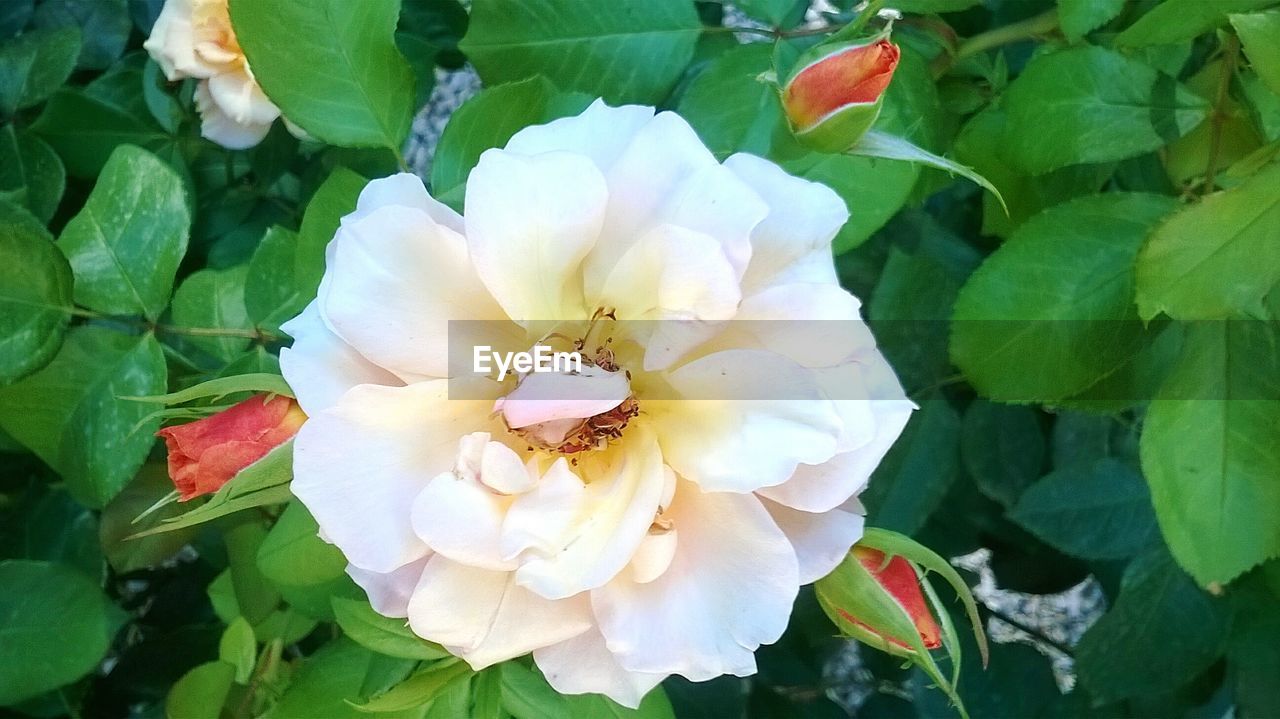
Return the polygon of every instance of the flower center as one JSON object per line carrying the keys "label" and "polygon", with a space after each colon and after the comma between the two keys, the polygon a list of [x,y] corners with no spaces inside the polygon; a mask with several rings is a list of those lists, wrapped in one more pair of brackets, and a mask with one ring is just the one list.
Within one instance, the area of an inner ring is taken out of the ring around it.
{"label": "flower center", "polygon": [[[557,332],[545,337],[543,341],[556,340],[571,345],[581,360],[581,369],[526,373],[520,378],[514,391],[497,401],[495,408],[502,415],[508,429],[528,443],[530,449],[569,455],[606,448],[612,442],[620,438],[629,421],[639,414],[639,404],[630,386],[631,374],[621,366],[611,345],[612,337],[592,340],[592,335],[601,319],[613,319],[611,313],[598,309],[582,336],[576,339]],[[595,344],[594,350],[587,350],[589,344]]]}

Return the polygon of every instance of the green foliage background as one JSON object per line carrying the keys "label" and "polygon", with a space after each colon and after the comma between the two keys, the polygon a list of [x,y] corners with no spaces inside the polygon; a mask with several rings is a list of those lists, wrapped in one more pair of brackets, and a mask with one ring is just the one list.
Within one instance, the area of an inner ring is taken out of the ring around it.
{"label": "green foliage background", "polygon": [[[398,171],[412,116],[430,91],[434,69],[472,62],[487,86],[447,126],[429,177],[434,194],[458,207],[466,175],[484,149],[501,145],[519,128],[577,112],[596,96],[679,111],[718,155],[749,151],[836,189],[853,214],[835,242],[841,280],[860,297],[885,351],[921,408],[865,494],[872,525],[909,533],[947,557],[989,547],[1000,586],[1036,594],[1056,593],[1094,576],[1110,608],[1073,647],[1077,687],[1062,695],[1042,654],[1022,644],[995,644],[987,671],[968,661],[958,687],[973,717],[1280,717],[1280,20],[1278,0],[900,0],[896,38],[905,52],[877,128],[973,167],[1000,188],[1009,211],[975,186],[914,164],[808,151],[788,134],[775,93],[758,75],[783,70],[822,35],[799,28],[806,0],[741,0],[755,27],[732,33],[720,4],[687,0],[473,0],[469,13],[454,0],[231,0],[236,33],[265,92],[314,139],[300,142],[278,124],[257,149],[230,153],[200,138],[190,81],[170,85],[139,48],[160,8],[159,0],[4,0],[0,11],[0,715],[29,716],[322,717],[705,717],[844,716],[821,669],[840,643],[807,592],[783,641],[759,652],[760,676],[695,684],[671,679],[634,713],[597,697],[559,698],[525,661],[474,673],[371,609],[301,505],[289,503],[287,450],[244,477],[244,496],[214,498],[200,516],[139,539],[125,538],[182,512],[171,504],[137,526],[130,521],[170,491],[155,433],[162,421],[191,419],[215,400],[166,414],[120,397],[161,394],[214,378],[278,373],[279,326],[315,296],[326,244],[366,180]],[[888,657],[864,650],[871,691],[858,717],[953,716],[942,695]],[[855,13],[840,0],[830,23],[846,24]]]}

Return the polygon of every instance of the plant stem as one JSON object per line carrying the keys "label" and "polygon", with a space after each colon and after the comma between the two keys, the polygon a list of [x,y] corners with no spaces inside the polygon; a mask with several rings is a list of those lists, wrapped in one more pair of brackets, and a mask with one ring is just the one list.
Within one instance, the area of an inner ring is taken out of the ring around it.
{"label": "plant stem", "polygon": [[963,41],[956,50],[952,63],[1003,45],[1032,38],[1050,33],[1058,28],[1058,15],[1056,10],[1050,10],[1042,14],[1022,21],[990,30]]}
{"label": "plant stem", "polygon": [[151,322],[139,317],[110,315],[79,307],[62,308],[72,316],[90,319],[106,320],[131,326],[135,328],[167,334],[207,337],[235,337],[251,339],[263,343],[268,343],[282,339],[278,334],[257,329],[188,327]]}
{"label": "plant stem", "polygon": [[279,339],[275,334],[256,329],[220,328],[184,327],[157,323],[150,327],[156,331],[162,333],[203,337],[232,337],[243,338],[265,342],[273,341]]}
{"label": "plant stem", "polygon": [[878,12],[885,4],[887,0],[868,0],[865,7],[860,11],[854,20],[841,31],[842,36],[852,37],[862,30],[872,18],[876,17]]}
{"label": "plant stem", "polygon": [[1220,160],[1223,128],[1227,117],[1225,106],[1229,98],[1230,85],[1238,63],[1240,47],[1239,39],[1233,34],[1229,34],[1226,43],[1220,76],[1211,117],[1210,149],[1201,196],[1212,194]]}

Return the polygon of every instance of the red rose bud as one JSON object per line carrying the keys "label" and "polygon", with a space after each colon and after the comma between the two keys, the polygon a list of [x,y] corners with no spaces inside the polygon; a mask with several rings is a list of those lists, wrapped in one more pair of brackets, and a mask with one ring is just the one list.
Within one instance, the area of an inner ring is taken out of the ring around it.
{"label": "red rose bud", "polygon": [[884,93],[900,60],[900,48],[887,40],[881,39],[872,42],[818,47],[797,64],[799,68],[782,88],[782,103],[796,138],[816,148],[828,152],[842,152],[850,148],[871,128],[881,110]]}
{"label": "red rose bud", "polygon": [[[858,561],[910,617],[921,640],[929,650],[941,647],[941,630],[929,608],[921,589],[919,576],[907,560],[901,556],[893,556],[886,565],[884,553],[878,550],[856,545],[852,550],[852,554]],[[908,642],[893,636],[884,636],[888,641],[906,648],[910,647]],[[848,617],[852,621],[861,624],[855,617]],[[867,629],[875,630],[863,624]]]}
{"label": "red rose bud", "polygon": [[920,662],[932,663],[928,651],[944,646],[944,631],[932,611],[932,603],[922,588],[922,579],[912,561],[903,555],[863,543],[854,546],[839,566],[829,575],[818,581],[815,587],[820,604],[828,616],[844,634],[884,651]]}
{"label": "red rose bud", "polygon": [[166,440],[169,474],[183,501],[215,492],[241,471],[293,436],[307,417],[294,399],[281,396],[257,395],[221,412],[191,423],[162,429],[156,435]]}

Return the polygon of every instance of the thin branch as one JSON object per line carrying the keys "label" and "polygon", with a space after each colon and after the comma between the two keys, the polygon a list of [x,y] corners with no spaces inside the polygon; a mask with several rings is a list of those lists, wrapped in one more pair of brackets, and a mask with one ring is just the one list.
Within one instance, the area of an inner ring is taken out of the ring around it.
{"label": "thin branch", "polygon": [[202,337],[229,337],[244,338],[266,343],[280,339],[276,334],[257,329],[220,328],[187,327],[156,323],[150,327],[160,333]]}
{"label": "thin branch", "polygon": [[1223,129],[1227,118],[1226,104],[1229,99],[1230,85],[1238,64],[1240,48],[1240,41],[1234,34],[1230,34],[1227,39],[1217,91],[1211,117],[1211,126],[1210,149],[1201,196],[1212,193],[1220,161]]}
{"label": "thin branch", "polygon": [[1003,45],[1035,38],[1053,33],[1059,26],[1058,10],[1049,11],[1025,20],[996,28],[974,36],[960,43],[953,56],[936,74],[941,75],[957,62]]}
{"label": "thin branch", "polygon": [[281,340],[282,336],[272,332],[255,328],[219,328],[189,327],[151,322],[143,318],[131,316],[110,315],[80,307],[64,307],[63,310],[72,316],[114,322],[144,330],[167,334],[206,337],[233,337],[250,339],[265,344]]}

